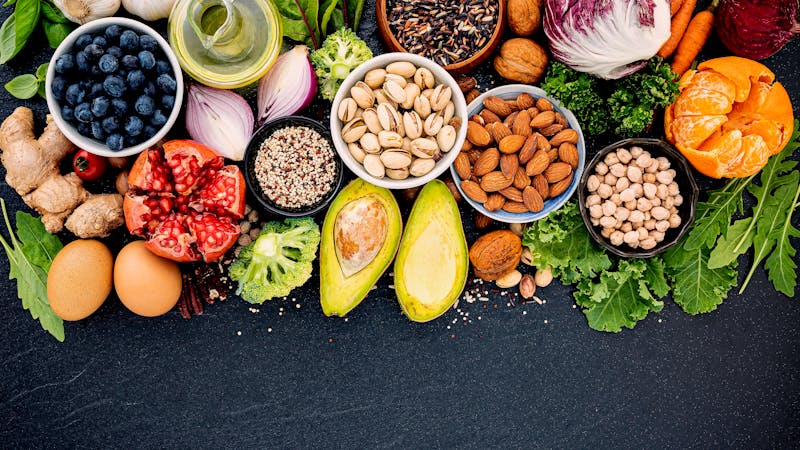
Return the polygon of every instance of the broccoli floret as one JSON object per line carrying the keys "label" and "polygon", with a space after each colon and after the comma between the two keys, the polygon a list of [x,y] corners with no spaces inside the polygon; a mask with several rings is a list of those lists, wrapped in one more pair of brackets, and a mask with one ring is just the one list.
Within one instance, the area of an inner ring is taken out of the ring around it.
{"label": "broccoli floret", "polygon": [[325,99],[332,101],[342,81],[347,77],[351,70],[372,58],[373,54],[365,42],[358,37],[354,32],[347,28],[341,28],[326,38],[322,46],[311,54],[311,61],[314,66],[318,81],[320,94]]}
{"label": "broccoli floret", "polygon": [[310,278],[312,270],[312,262],[315,258],[320,238],[320,229],[311,218],[289,219],[279,222],[270,222],[265,224],[256,240],[241,250],[239,255],[229,269],[230,278],[238,282],[237,294],[250,303],[261,303],[272,298],[287,296],[294,288],[302,285]]}

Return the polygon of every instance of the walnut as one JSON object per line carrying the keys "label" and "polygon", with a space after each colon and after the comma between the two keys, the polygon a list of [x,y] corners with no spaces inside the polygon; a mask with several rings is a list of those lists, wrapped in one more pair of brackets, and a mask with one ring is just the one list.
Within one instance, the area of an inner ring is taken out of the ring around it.
{"label": "walnut", "polygon": [[500,76],[508,80],[529,84],[536,83],[544,74],[548,61],[547,53],[542,47],[530,39],[522,38],[512,38],[503,43],[500,49],[499,55],[494,58],[494,67]]}
{"label": "walnut", "polygon": [[476,276],[488,281],[494,280],[514,270],[520,262],[522,251],[521,239],[510,230],[498,230],[483,235],[471,246],[469,253],[469,258],[474,268]]}
{"label": "walnut", "polygon": [[509,27],[513,33],[519,36],[529,36],[535,33],[541,27],[541,0],[508,0],[507,5],[507,15]]}

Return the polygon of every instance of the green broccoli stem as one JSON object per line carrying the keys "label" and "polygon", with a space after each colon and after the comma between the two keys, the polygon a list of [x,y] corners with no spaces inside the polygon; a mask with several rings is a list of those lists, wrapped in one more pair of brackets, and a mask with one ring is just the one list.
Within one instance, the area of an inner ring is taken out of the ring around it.
{"label": "green broccoli stem", "polygon": [[350,67],[348,64],[340,62],[336,62],[331,65],[331,73],[334,78],[341,79],[345,79],[349,75],[350,71]]}

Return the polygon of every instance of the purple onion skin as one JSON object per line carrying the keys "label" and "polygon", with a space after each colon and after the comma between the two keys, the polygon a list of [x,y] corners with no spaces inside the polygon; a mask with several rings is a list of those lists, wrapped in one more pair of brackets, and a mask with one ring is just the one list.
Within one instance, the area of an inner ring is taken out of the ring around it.
{"label": "purple onion skin", "polygon": [[715,15],[717,34],[725,46],[735,55],[756,60],[767,58],[777,52],[791,39],[800,32],[800,23],[798,23],[798,11],[800,7],[800,1],[796,0],[722,0],[717,8]]}

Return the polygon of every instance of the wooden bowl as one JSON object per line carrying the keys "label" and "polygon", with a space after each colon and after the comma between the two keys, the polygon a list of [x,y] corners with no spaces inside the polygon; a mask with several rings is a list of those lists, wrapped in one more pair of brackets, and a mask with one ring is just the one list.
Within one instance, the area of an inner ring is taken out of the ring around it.
{"label": "wooden bowl", "polygon": [[[485,45],[471,56],[467,59],[451,64],[444,66],[444,69],[454,74],[468,73],[480,65],[489,58],[494,50],[500,42],[506,25],[506,1],[502,0],[498,0],[498,21],[493,33]],[[392,52],[407,52],[393,34],[389,25],[386,0],[376,0],[376,12],[378,31],[382,39],[387,45]]]}

